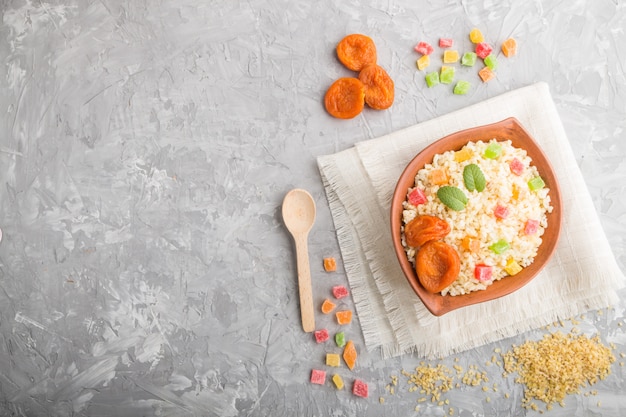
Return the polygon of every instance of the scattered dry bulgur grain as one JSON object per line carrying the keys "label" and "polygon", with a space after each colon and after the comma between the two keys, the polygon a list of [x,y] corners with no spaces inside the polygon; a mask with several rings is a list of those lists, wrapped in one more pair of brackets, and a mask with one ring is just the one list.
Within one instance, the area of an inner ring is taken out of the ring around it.
{"label": "scattered dry bulgur grain", "polygon": [[379,402],[380,404],[384,404],[385,400],[384,397],[380,396],[382,397],[379,397]]}

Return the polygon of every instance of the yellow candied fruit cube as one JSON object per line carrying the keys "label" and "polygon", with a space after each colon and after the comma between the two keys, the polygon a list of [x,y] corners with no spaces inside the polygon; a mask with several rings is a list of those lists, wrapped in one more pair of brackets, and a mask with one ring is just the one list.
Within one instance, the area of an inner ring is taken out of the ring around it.
{"label": "yellow candied fruit cube", "polygon": [[430,65],[430,60],[429,55],[423,55],[423,56],[419,58],[416,62],[416,63],[418,70],[422,70],[426,68]]}
{"label": "yellow candied fruit cube", "polygon": [[470,149],[464,148],[454,153],[454,158],[456,162],[463,162],[468,160],[473,156],[473,152]]}
{"label": "yellow candied fruit cube", "polygon": [[473,28],[470,32],[469,37],[471,42],[475,44],[485,41],[482,33],[479,29],[475,28]]}
{"label": "yellow candied fruit cube", "polygon": [[459,59],[459,55],[458,51],[454,50],[445,50],[443,56],[443,62],[446,63],[454,63],[458,61]]}
{"label": "yellow candied fruit cube", "polygon": [[332,378],[332,380],[336,388],[339,390],[343,389],[344,385],[343,379],[342,379],[340,375],[336,374],[334,374]]}
{"label": "yellow candied fruit cube", "polygon": [[512,276],[517,274],[518,273],[523,269],[513,258],[509,258],[504,268],[507,273]]}
{"label": "yellow candied fruit cube", "polygon": [[340,354],[328,353],[326,355],[326,365],[336,367],[340,366]]}

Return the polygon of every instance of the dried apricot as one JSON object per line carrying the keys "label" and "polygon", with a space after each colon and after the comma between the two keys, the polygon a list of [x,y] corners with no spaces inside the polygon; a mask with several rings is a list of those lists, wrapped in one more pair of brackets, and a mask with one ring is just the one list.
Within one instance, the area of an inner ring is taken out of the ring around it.
{"label": "dried apricot", "polygon": [[353,118],[363,111],[365,95],[365,88],[363,84],[359,79],[350,77],[344,77],[337,80],[330,86],[325,95],[325,107],[329,114],[337,118],[346,119]]}
{"label": "dried apricot", "polygon": [[416,271],[419,281],[426,290],[432,293],[439,293],[455,281],[459,274],[460,270],[460,258],[456,250],[450,245],[442,241],[436,240],[425,243],[419,250],[416,257]]}
{"label": "dried apricot", "polygon": [[381,110],[389,108],[392,104],[394,100],[394,82],[385,70],[378,65],[374,64],[364,67],[359,74],[359,79],[365,86],[365,101],[368,106],[374,109]]}
{"label": "dried apricot", "polygon": [[375,64],[377,60],[377,54],[375,45],[372,39],[362,34],[352,34],[343,38],[337,45],[336,50],[339,61],[349,69],[355,71],[359,71],[368,65]]}
{"label": "dried apricot", "polygon": [[405,226],[406,245],[417,248],[432,240],[438,240],[443,238],[449,233],[451,229],[449,225],[446,221],[435,216],[427,215],[421,215],[417,216]]}

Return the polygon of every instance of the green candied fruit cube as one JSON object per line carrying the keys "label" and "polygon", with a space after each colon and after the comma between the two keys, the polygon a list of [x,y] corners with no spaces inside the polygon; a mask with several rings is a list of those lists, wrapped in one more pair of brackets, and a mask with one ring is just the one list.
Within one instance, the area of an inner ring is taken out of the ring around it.
{"label": "green candied fruit cube", "polygon": [[435,71],[427,74],[426,73],[425,79],[427,84],[429,88],[434,86],[440,83],[439,74],[439,73]]}
{"label": "green candied fruit cube", "polygon": [[490,143],[485,150],[484,155],[485,158],[492,159],[496,159],[500,157],[502,153],[502,146],[497,143]]}
{"label": "green candied fruit cube", "polygon": [[339,332],[335,334],[335,341],[337,346],[339,347],[343,347],[346,345],[345,336],[344,332]]}
{"label": "green candied fruit cube", "polygon": [[501,239],[489,246],[489,249],[495,253],[496,254],[501,254],[510,248],[509,244],[506,240],[502,239]]}
{"label": "green candied fruit cube", "polygon": [[455,73],[455,69],[454,67],[446,66],[442,66],[441,69],[440,78],[440,82],[444,84],[449,84],[453,81]]}
{"label": "green candied fruit cube", "polygon": [[476,53],[472,52],[468,52],[464,53],[461,59],[461,65],[470,67],[474,65],[476,61],[477,56]]}
{"label": "green candied fruit cube", "polygon": [[455,86],[453,92],[455,94],[460,95],[464,95],[468,93],[471,87],[471,84],[467,81],[463,80],[459,80]]}
{"label": "green candied fruit cube", "polygon": [[545,185],[545,183],[541,177],[537,176],[528,181],[528,186],[531,191],[534,191],[542,189]]}
{"label": "green candied fruit cube", "polygon": [[498,64],[497,61],[496,57],[492,54],[491,54],[484,58],[484,62],[487,67],[491,70],[494,71],[497,67]]}

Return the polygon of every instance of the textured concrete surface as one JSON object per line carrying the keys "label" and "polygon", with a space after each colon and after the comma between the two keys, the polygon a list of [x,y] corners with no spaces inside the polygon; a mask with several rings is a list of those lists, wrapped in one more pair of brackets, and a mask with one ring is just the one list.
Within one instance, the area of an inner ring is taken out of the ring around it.
{"label": "textured concrete surface", "polygon": [[[499,367],[486,365],[496,348],[506,349],[542,333],[534,332],[446,359],[445,363],[480,364],[500,388],[497,392],[462,387],[444,395],[450,404],[418,403],[419,392],[409,392],[402,376],[393,396],[385,388],[392,376],[419,363],[420,358],[407,356],[382,361],[379,353],[365,351],[357,319],[345,330],[361,353],[356,370],[339,369],[349,388],[338,392],[329,383],[317,387],[307,382],[312,368],[321,368],[330,345],[317,345],[299,324],[294,247],[279,215],[283,195],[294,186],[309,189],[316,199],[319,215],[309,239],[316,304],[326,297],[331,285],[346,284],[333,225],[314,158],[538,81],[547,81],[620,267],[626,272],[626,32],[626,3],[620,0],[498,2],[494,1],[356,1],[262,0],[62,1],[6,0],[0,3],[0,229],[0,410],[1,416],[342,416],[451,415],[514,416],[539,415],[521,407],[522,386],[502,377]],[[367,110],[353,120],[334,120],[323,111],[322,95],[335,78],[353,75],[338,63],[333,48],[346,33],[368,33],[378,46],[379,62],[395,80],[397,98],[391,110]],[[435,43],[442,36],[454,38],[462,51],[470,47],[466,34],[477,26],[494,45],[512,35],[519,41],[519,55],[507,61],[501,56],[497,79],[482,85],[474,69],[463,72],[474,86],[468,96],[454,96],[446,85],[426,90],[422,73],[416,71],[414,45],[422,39]],[[599,332],[606,343],[613,343],[618,358],[608,379],[573,395],[549,414],[564,416],[623,416],[626,412],[626,372],[619,354],[626,352],[624,305],[585,315],[578,327],[588,334]],[[349,389],[355,377],[370,384],[369,399],[354,398]],[[330,255],[340,259],[337,273],[323,272],[321,258]],[[318,323],[336,331],[330,317],[318,317]],[[341,306],[353,309],[349,297]]]}

